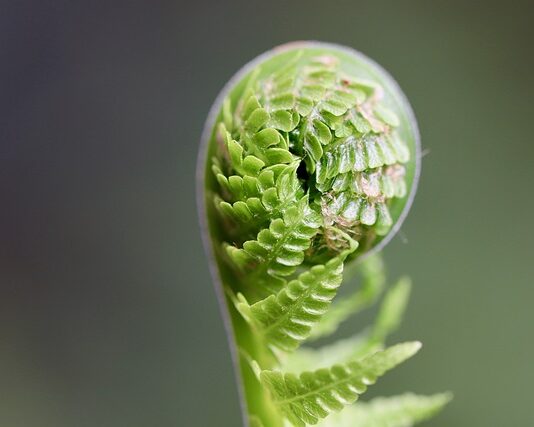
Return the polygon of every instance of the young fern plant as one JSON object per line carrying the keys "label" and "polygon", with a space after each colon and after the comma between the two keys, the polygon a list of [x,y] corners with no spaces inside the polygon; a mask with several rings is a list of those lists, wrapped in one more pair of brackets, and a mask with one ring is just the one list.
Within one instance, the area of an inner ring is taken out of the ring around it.
{"label": "young fern plant", "polygon": [[[323,347],[302,346],[334,332],[344,320],[376,302],[384,286],[383,264],[377,255],[370,255],[392,238],[407,212],[416,189],[420,161],[418,131],[410,106],[398,86],[384,70],[363,55],[348,48],[316,42],[300,42],[279,47],[247,64],[225,87],[211,111],[204,131],[198,171],[199,203],[204,238],[233,353],[246,425],[269,427],[319,425],[329,427],[355,426],[406,427],[428,418],[440,410],[450,398],[447,393],[421,397],[413,394],[355,402],[379,377],[414,355],[422,345],[416,341],[385,347],[386,337],[397,328],[408,299],[411,283],[405,278],[389,289],[382,301],[375,324],[358,334]],[[351,286],[355,274],[360,276],[359,287],[336,298],[340,285]]]}

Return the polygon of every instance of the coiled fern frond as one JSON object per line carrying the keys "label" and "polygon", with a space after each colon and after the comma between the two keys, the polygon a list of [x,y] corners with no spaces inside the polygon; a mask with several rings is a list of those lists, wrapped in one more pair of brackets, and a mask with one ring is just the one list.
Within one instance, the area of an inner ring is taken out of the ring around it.
{"label": "coiled fern frond", "polygon": [[[389,240],[402,221],[415,191],[418,171],[418,133],[411,111],[397,84],[379,67],[355,51],[318,43],[300,43],[281,48],[252,62],[229,83],[212,111],[204,137],[204,149],[200,157],[201,209],[204,229],[215,278],[224,309],[238,370],[246,418],[250,425],[269,427],[321,425],[410,426],[436,412],[449,399],[445,394],[427,398],[413,395],[353,404],[380,376],[416,353],[421,345],[416,341],[385,348],[386,337],[397,328],[408,299],[411,284],[404,278],[387,293],[374,326],[357,335],[320,349],[300,346],[334,332],[344,320],[375,302],[383,288],[384,276],[381,260],[375,256],[360,264],[359,258]],[[353,270],[363,275],[359,290],[336,299],[341,283],[346,283]],[[330,418],[349,404],[350,410]]]}

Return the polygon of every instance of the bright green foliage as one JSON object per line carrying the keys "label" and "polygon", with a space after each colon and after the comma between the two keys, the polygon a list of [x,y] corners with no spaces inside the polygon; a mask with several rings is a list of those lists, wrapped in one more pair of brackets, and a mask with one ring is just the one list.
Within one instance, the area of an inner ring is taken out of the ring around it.
{"label": "bright green foliage", "polygon": [[[308,207],[308,196],[303,196],[297,204],[293,203],[283,210],[282,217],[273,219],[268,227],[260,231],[255,240],[244,241],[242,249],[227,245],[227,251],[233,262],[241,268],[250,270],[249,279],[253,280],[256,286],[265,288],[274,292],[285,282],[281,278],[291,275],[304,260],[304,251],[310,247],[312,239],[315,235],[321,223],[320,217]],[[274,284],[278,288],[273,288]]]}
{"label": "bright green foliage", "polygon": [[264,427],[263,423],[262,423],[261,419],[255,416],[251,416],[249,420],[250,427]]}
{"label": "bright green foliage", "polygon": [[373,256],[359,266],[362,274],[362,282],[359,289],[351,295],[336,301],[328,312],[324,315],[319,323],[313,330],[310,339],[314,339],[334,333],[340,324],[360,311],[374,303],[382,290],[385,282],[385,276],[383,272],[383,264],[380,256]]}
{"label": "bright green foliage", "polygon": [[451,399],[451,395],[447,393],[438,394],[430,396],[421,396],[409,393],[403,395],[385,398],[376,398],[368,403],[361,403],[348,408],[346,410],[332,416],[320,424],[321,427],[410,427],[422,421],[429,419],[442,409]]}
{"label": "bright green foliage", "polygon": [[265,338],[267,344],[285,351],[293,351],[309,336],[313,327],[327,311],[333,299],[342,280],[343,262],[349,252],[347,251],[334,258],[324,265],[316,265],[309,270],[299,275],[297,279],[291,281],[275,295],[272,295],[250,306],[241,294],[242,303],[238,304],[238,309],[253,326],[255,330]]}
{"label": "bright green foliage", "polygon": [[283,374],[277,371],[262,371],[261,380],[270,391],[275,403],[295,426],[315,425],[319,420],[324,418],[332,412],[341,410],[344,406],[355,402],[366,390],[368,385],[374,384],[377,378],[410,357],[418,351],[421,345],[417,342],[396,345],[384,351],[377,352],[359,361],[350,362],[342,365],[335,365],[328,369],[322,369],[312,372],[304,372],[297,377],[293,374]]}
{"label": "bright green foliage", "polygon": [[407,278],[401,278],[388,292],[383,300],[377,320],[372,330],[371,337],[371,341],[382,344],[384,343],[387,336],[396,330],[399,326],[407,304],[411,288],[411,281]]}
{"label": "bright green foliage", "polygon": [[[396,115],[380,102],[383,90],[377,83],[353,77],[341,72],[339,61],[335,56],[317,56],[303,62],[298,58],[265,78],[259,80],[256,72],[251,75],[239,100],[234,105],[229,99],[224,106],[223,121],[219,123],[216,134],[222,152],[213,161],[212,169],[220,186],[220,198],[215,199],[220,209],[231,221],[259,224],[257,231],[264,229],[266,220],[282,217],[285,209],[301,197],[308,186],[310,207],[322,217],[324,229],[313,242],[318,251],[338,252],[346,248],[330,225],[347,233],[355,240],[367,242],[388,233],[393,223],[389,208],[389,201],[406,196],[405,165],[410,159],[410,153],[405,143],[396,131],[400,123]],[[305,184],[297,177],[296,170],[301,163],[309,177]],[[240,241],[250,227],[240,227],[234,239]],[[247,257],[239,253],[237,263],[248,263]],[[276,179],[281,175],[285,176],[281,182]],[[275,277],[283,274],[273,271]]]}
{"label": "bright green foliage", "polygon": [[371,340],[369,330],[365,330],[348,338],[340,339],[331,344],[316,348],[305,346],[300,347],[297,351],[287,355],[281,358],[281,364],[284,370],[296,373],[319,368],[325,368],[335,364],[344,363],[354,360],[358,360],[375,352],[383,349],[383,345]]}
{"label": "bright green foliage", "polygon": [[[399,327],[403,313],[407,305],[410,288],[410,282],[405,277],[388,290],[383,300],[376,320],[373,326],[354,336],[317,349],[308,348],[304,347],[286,357],[283,364],[284,368],[290,371],[298,371],[328,366],[332,364],[346,362],[352,360],[358,360],[384,348],[387,337]],[[376,260],[372,260],[374,265]]]}
{"label": "bright green foliage", "polygon": [[[215,258],[234,331],[250,427],[278,427],[320,424],[326,426],[406,427],[431,415],[446,403],[448,396],[423,397],[412,395],[353,404],[379,377],[417,352],[421,345],[416,341],[386,348],[386,338],[398,327],[410,293],[410,282],[404,278],[386,292],[374,324],[350,338],[316,349],[300,345],[329,335],[352,316],[376,302],[384,287],[385,277],[382,261],[376,255],[359,264],[356,260],[387,237],[404,208],[415,174],[415,133],[397,88],[374,65],[330,49],[289,50],[254,68],[230,90],[221,107],[209,141],[205,182],[205,202]],[[349,285],[347,278],[355,270],[361,277],[359,288],[335,300],[341,283]],[[348,409],[332,417],[328,416],[351,404]]]}

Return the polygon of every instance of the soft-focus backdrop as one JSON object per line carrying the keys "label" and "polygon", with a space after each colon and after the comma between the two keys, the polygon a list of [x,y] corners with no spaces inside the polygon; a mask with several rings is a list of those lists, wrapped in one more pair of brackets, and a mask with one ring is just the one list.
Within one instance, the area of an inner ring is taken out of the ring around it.
{"label": "soft-focus backdrop", "polygon": [[[374,390],[385,395],[405,390],[424,392],[453,390],[456,400],[429,426],[532,426],[534,258],[533,244],[534,122],[534,29],[531,2],[399,1],[163,1],[76,1],[20,0],[0,1],[0,425],[7,427],[235,427],[241,424],[229,353],[200,241],[196,218],[194,173],[198,142],[205,115],[220,88],[242,64],[274,45],[297,39],[315,39],[351,45],[375,59],[393,74],[407,94],[417,114],[426,151],[419,194],[401,234],[385,251],[392,277],[409,272],[416,284],[406,321],[392,341],[420,338],[426,346],[417,357],[386,377]],[[347,334],[362,325],[357,317],[341,330]]]}

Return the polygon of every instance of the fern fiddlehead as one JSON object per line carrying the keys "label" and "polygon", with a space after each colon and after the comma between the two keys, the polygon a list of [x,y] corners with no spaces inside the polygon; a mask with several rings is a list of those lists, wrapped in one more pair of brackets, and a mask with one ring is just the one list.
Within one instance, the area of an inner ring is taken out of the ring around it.
{"label": "fern fiddlehead", "polygon": [[[376,255],[359,264],[359,258],[387,242],[401,224],[414,194],[419,171],[418,132],[411,110],[400,89],[386,72],[358,52],[328,44],[307,42],[283,46],[254,60],[231,80],[214,105],[207,122],[199,162],[200,209],[204,237],[232,345],[243,402],[244,415],[249,425],[269,427],[320,425],[410,426],[438,411],[450,398],[446,394],[429,397],[410,395],[353,404],[376,379],[417,352],[421,344],[415,341],[385,348],[385,337],[397,327],[408,297],[410,285],[406,278],[387,293],[375,325],[363,333],[319,350],[300,346],[332,332],[349,316],[375,302],[382,288],[383,275],[381,262]],[[340,285],[348,280],[343,268],[362,271],[363,281],[355,294],[335,299]],[[348,405],[350,409],[330,417]]]}

